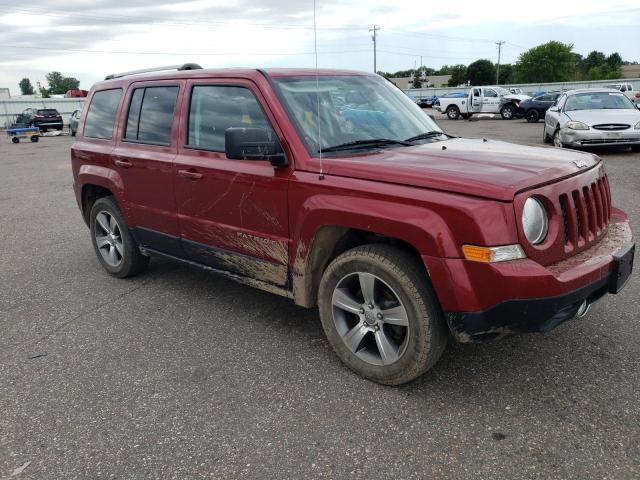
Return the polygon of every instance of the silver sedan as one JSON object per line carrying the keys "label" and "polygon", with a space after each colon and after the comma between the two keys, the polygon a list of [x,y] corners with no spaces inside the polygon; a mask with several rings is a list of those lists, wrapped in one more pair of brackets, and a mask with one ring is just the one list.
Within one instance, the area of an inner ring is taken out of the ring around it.
{"label": "silver sedan", "polygon": [[543,133],[543,142],[552,141],[556,147],[630,146],[635,151],[640,150],[640,110],[625,95],[618,91],[610,89],[583,89],[564,92],[552,107],[548,109],[545,115],[545,121]]}

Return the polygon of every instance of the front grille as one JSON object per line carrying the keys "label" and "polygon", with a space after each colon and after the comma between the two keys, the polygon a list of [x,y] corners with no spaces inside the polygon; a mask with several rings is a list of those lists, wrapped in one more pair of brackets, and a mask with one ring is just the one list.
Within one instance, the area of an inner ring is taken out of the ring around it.
{"label": "front grille", "polygon": [[603,124],[593,125],[593,129],[612,131],[629,129],[631,126],[627,124],[608,123],[610,124]]}
{"label": "front grille", "polygon": [[615,139],[586,139],[580,141],[581,145],[587,145],[608,144],[614,144],[618,143],[622,144],[635,143],[640,143],[640,137],[633,137],[635,138]]}
{"label": "front grille", "polygon": [[559,195],[560,208],[563,219],[565,252],[570,252],[589,245],[600,239],[607,229],[609,222],[611,210],[611,198],[608,179],[605,174],[594,182],[579,189],[575,189],[569,193]]}

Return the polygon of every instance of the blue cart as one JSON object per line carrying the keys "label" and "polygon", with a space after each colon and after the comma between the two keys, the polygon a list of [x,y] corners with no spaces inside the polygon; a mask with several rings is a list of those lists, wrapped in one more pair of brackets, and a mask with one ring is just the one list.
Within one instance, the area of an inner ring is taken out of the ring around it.
{"label": "blue cart", "polygon": [[29,138],[31,142],[38,142],[40,134],[39,128],[35,127],[12,127],[6,129],[6,133],[11,139],[12,143],[19,143],[21,138]]}

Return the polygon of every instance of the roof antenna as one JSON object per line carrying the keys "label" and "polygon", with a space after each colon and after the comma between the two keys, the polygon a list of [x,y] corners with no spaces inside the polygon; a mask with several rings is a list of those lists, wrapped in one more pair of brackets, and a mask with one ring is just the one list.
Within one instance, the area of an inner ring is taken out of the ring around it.
{"label": "roof antenna", "polygon": [[319,172],[319,180],[324,180],[323,163],[322,153],[321,132],[320,102],[319,82],[318,65],[317,40],[316,10],[316,0],[313,0],[313,15],[314,37],[315,72],[316,82],[317,115],[318,131],[317,142],[318,146],[320,171]]}

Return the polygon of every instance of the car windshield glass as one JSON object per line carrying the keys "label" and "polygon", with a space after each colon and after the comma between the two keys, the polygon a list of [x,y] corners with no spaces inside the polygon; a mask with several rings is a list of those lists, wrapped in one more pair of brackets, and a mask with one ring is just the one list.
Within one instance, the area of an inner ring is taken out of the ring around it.
{"label": "car windshield glass", "polygon": [[[381,77],[365,75],[321,75],[317,78],[312,76],[276,77],[274,80],[292,120],[305,143],[311,155],[317,155],[320,149],[324,150],[333,147],[351,144],[359,150],[370,148],[397,148],[406,145],[405,139],[416,137],[426,132],[441,131],[437,124],[400,90]],[[436,141],[440,138],[430,136],[419,141],[426,142]],[[319,111],[320,127],[318,123],[318,109]]]}
{"label": "car windshield glass", "polygon": [[565,111],[589,110],[612,109],[635,109],[632,103],[623,93],[611,92],[591,92],[572,95],[567,98],[565,107]]}

